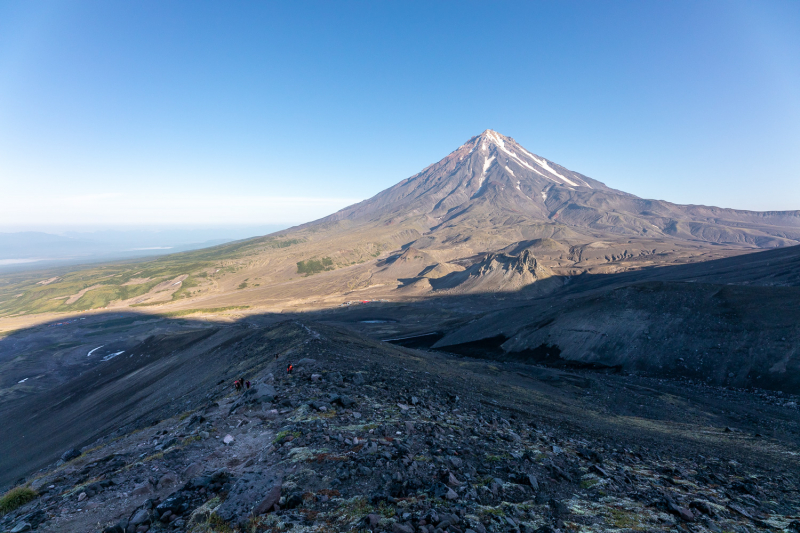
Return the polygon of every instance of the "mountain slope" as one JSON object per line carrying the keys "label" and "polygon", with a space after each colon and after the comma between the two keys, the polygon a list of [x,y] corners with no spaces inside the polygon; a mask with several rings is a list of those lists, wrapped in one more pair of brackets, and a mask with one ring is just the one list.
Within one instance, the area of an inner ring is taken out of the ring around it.
{"label": "mountain slope", "polygon": [[[154,261],[109,265],[81,271],[66,269],[0,279],[0,316],[67,312],[140,306],[148,310],[239,309],[246,306],[255,311],[329,307],[353,300],[418,298],[436,291],[437,278],[467,279],[469,275],[452,277],[454,272],[472,267],[492,252],[517,256],[527,249],[539,264],[566,278],[587,273],[605,274],[673,264],[712,260],[757,250],[800,244],[800,211],[754,212],[703,206],[684,206],[658,200],[642,199],[611,187],[528,151],[511,138],[488,129],[425,170],[364,201],[319,220],[267,236],[191,253],[173,255]],[[298,264],[323,264],[324,270],[298,270]],[[23,326],[28,322],[16,318],[5,330]],[[454,292],[474,292],[466,287],[447,287]]]}

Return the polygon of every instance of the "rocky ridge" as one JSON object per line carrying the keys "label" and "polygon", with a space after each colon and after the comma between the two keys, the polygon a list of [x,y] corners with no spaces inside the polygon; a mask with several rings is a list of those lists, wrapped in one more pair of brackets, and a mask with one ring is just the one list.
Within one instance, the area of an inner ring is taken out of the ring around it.
{"label": "rocky ridge", "polygon": [[[277,326],[303,335],[297,348],[280,354],[253,377],[250,390],[214,393],[194,409],[138,429],[110,435],[82,450],[68,450],[59,462],[24,481],[39,493],[36,499],[0,519],[0,531],[78,532],[241,531],[390,531],[394,533],[450,533],[590,531],[800,531],[797,443],[754,434],[748,428],[696,426],[679,410],[650,417],[627,415],[621,424],[615,414],[602,426],[602,414],[567,416],[566,397],[545,383],[563,382],[583,394],[603,394],[604,387],[644,387],[644,383],[602,374],[566,374],[548,370],[520,382],[521,368],[414,351],[342,334],[333,328],[311,324],[287,323]],[[727,400],[732,407],[738,400],[762,401],[741,392]],[[295,365],[292,374],[284,370],[290,361]],[[788,404],[778,407],[798,412]],[[650,389],[663,386],[649,381]]]}

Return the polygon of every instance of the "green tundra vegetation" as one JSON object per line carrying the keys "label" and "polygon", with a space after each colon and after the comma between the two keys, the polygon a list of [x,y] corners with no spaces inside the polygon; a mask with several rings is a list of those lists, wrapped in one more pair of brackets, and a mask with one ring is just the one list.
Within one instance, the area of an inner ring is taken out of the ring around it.
{"label": "green tundra vegetation", "polygon": [[19,486],[14,488],[13,488],[0,497],[0,516],[4,515],[35,499],[38,495],[34,490],[26,486]]}
{"label": "green tundra vegetation", "polygon": [[[215,271],[234,272],[244,268],[241,260],[271,249],[284,249],[307,241],[303,238],[281,239],[273,235],[229,243],[209,248],[158,257],[93,265],[80,265],[0,275],[0,317],[53,312],[78,312],[107,307],[111,302],[130,299],[147,294],[159,284],[186,275],[178,288],[172,287],[171,301],[189,297],[201,283],[214,275]],[[326,257],[320,261],[308,261],[306,275],[332,268],[332,259]],[[157,302],[132,303],[133,308],[167,303],[162,300]]]}
{"label": "green tundra vegetation", "polygon": [[297,262],[297,273],[306,275],[307,276],[324,271],[333,270],[333,260],[329,257],[324,257],[318,260],[312,259]]}

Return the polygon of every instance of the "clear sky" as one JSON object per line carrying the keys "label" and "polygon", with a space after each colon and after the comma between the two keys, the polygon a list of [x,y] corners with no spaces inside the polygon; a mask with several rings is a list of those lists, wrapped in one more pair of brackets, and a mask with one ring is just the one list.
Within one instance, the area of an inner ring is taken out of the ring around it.
{"label": "clear sky", "polygon": [[279,224],[304,222],[371,196],[445,156],[469,138],[489,127],[512,137],[533,152],[620,189],[643,197],[759,210],[800,209],[800,1],[573,1],[301,2],[19,1],[0,2],[0,230],[30,225],[111,224]]}

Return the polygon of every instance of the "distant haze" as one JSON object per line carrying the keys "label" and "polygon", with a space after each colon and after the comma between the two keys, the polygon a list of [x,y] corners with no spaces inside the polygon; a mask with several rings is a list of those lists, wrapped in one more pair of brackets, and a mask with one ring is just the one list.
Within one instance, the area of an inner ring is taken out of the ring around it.
{"label": "distant haze", "polygon": [[177,226],[147,227],[93,226],[76,226],[72,227],[46,226],[23,228],[19,231],[7,232],[0,231],[0,272],[40,269],[55,266],[134,258],[167,254],[203,248],[236,240],[265,235],[286,228],[288,224],[283,225],[182,227]]}

